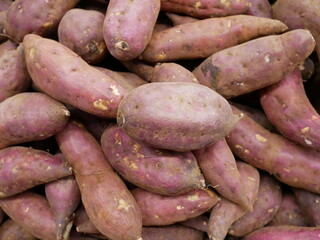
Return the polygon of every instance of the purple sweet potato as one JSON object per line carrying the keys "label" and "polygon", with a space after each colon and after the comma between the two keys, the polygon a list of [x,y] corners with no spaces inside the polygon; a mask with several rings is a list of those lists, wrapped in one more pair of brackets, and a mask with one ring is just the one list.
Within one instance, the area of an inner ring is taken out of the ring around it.
{"label": "purple sweet potato", "polygon": [[249,200],[245,185],[242,181],[240,174],[238,170],[235,158],[227,144],[224,138],[217,142],[205,148],[194,151],[196,157],[201,170],[209,184],[213,186],[217,192],[221,194],[223,197],[248,209],[252,209],[252,206]]}
{"label": "purple sweet potato", "polygon": [[310,102],[306,94],[303,83],[300,70],[297,68],[284,76],[282,80],[262,90],[260,101],[264,111],[270,121],[277,129],[281,134],[290,140],[304,146],[312,148],[316,150],[320,150],[320,116]]}
{"label": "purple sweet potato", "polygon": [[56,240],[56,227],[53,215],[48,202],[45,197],[35,193],[26,191],[17,195],[6,198],[0,199],[0,206],[11,219],[18,224],[27,231],[36,237],[42,240]]}
{"label": "purple sweet potato", "polygon": [[226,49],[214,54],[201,63],[193,72],[199,82],[213,89],[226,98],[232,98],[273,84],[281,80],[285,74],[291,71],[313,52],[315,44],[313,37],[309,31],[301,29],[290,31],[281,35],[263,37]]}
{"label": "purple sweet potato", "polygon": [[159,226],[172,224],[180,221],[184,221],[190,218],[198,216],[211,209],[220,200],[216,194],[210,190],[206,189],[202,190],[203,189],[192,190],[184,194],[176,196],[164,196],[156,194],[137,188],[131,191],[133,195],[137,201],[140,207],[142,214],[142,218],[143,226]]}
{"label": "purple sweet potato", "polygon": [[136,74],[146,81],[150,83],[151,79],[154,69],[154,67],[143,62],[139,60],[135,59],[134,60],[128,61],[122,61],[122,63],[127,69]]}
{"label": "purple sweet potato", "polygon": [[87,62],[92,64],[97,63],[103,60],[106,56],[108,52],[106,45],[104,41],[102,30],[103,23],[105,16],[101,13],[97,11],[92,10],[76,9],[71,9],[62,18],[58,28],[58,34],[59,42],[63,44],[68,47],[80,56]]}
{"label": "purple sweet potato", "polygon": [[[266,171],[273,175],[279,180],[291,186],[308,190],[313,192],[320,193],[320,183],[318,179],[320,172],[320,157],[319,152],[295,144],[281,136],[270,132],[262,127],[257,123],[244,114],[242,112],[243,116],[238,122],[226,139],[229,146],[236,156],[256,167]],[[241,114],[241,111],[232,106],[232,108],[235,114]]]}
{"label": "purple sweet potato", "polygon": [[63,154],[68,162],[74,170],[76,180],[80,189],[82,202],[91,221],[102,234],[109,238],[116,240],[124,239],[133,240],[141,240],[142,222],[141,212],[137,203],[121,179],[114,171],[105,157],[99,144],[90,133],[86,130],[82,124],[71,120],[64,129],[56,135],[56,139]]}
{"label": "purple sweet potato", "polygon": [[0,125],[0,150],[11,145],[20,143],[48,138],[64,128],[68,120],[70,113],[64,105],[48,96],[42,93],[37,93],[25,92],[13,96],[0,103],[0,116],[1,120]]}
{"label": "purple sweet potato", "polygon": [[166,13],[166,15],[172,23],[174,27],[175,26],[183,24],[195,22],[200,20],[199,19],[187,16],[184,16],[176,14],[170,13]]}
{"label": "purple sweet potato", "polygon": [[164,23],[162,24],[159,23],[155,24],[155,25],[153,29],[153,33],[151,34],[156,34],[154,33],[159,32],[167,29],[171,27],[170,25]]}
{"label": "purple sweet potato", "polygon": [[288,27],[281,22],[276,20],[246,15],[239,15],[220,18],[212,18],[185,24],[179,25],[157,33],[153,35],[146,49],[141,55],[141,59],[151,62],[165,62],[183,59],[189,59],[206,58],[217,52],[258,37],[282,32],[286,30]]}
{"label": "purple sweet potato", "polygon": [[79,188],[73,175],[65,178],[50,182],[45,185],[45,193],[54,216],[57,228],[57,240],[68,240],[71,228],[73,224],[74,212],[81,200]]}
{"label": "purple sweet potato", "polygon": [[5,26],[5,32],[17,42],[21,42],[26,34],[32,33],[43,36],[46,36],[56,31],[59,23],[64,14],[70,9],[74,7],[80,0],[57,0],[53,1],[43,0],[35,0],[31,1],[27,0],[15,0],[11,5],[8,10],[6,17]]}
{"label": "purple sweet potato", "polygon": [[[222,200],[212,209],[209,220],[208,227],[208,235],[211,240],[224,240],[231,225],[237,220],[246,214],[248,210],[222,197]],[[246,186],[248,195],[251,205],[253,205],[256,199],[258,193],[260,180],[260,176],[258,170],[251,166],[243,162],[237,162],[237,166],[239,170],[243,184]]]}
{"label": "purple sweet potato", "polygon": [[[17,44],[16,44],[10,40],[8,40],[0,44],[0,56],[2,56],[6,51],[15,50],[16,50],[17,46]],[[23,54],[22,57],[24,57]]]}
{"label": "purple sweet potato", "polygon": [[13,146],[0,150],[0,161],[1,165],[0,176],[0,198],[11,196],[46,182],[58,179],[68,176],[72,174],[71,168],[61,161],[61,160],[45,151],[33,149],[27,147]]}
{"label": "purple sweet potato", "polygon": [[147,82],[136,74],[131,72],[116,72],[119,74],[123,77],[129,81],[137,87],[141,85],[146,84]]}
{"label": "purple sweet potato", "polygon": [[186,82],[159,82],[143,85],[131,91],[129,95],[123,99],[119,106],[117,118],[118,123],[130,137],[137,140],[141,140],[155,147],[178,151],[187,151],[202,148],[219,140],[228,134],[240,117],[233,114],[227,101],[218,94],[210,89],[199,84]]}
{"label": "purple sweet potato", "polygon": [[247,13],[247,14],[255,16],[268,18],[272,18],[272,8],[270,2],[267,0],[248,0],[249,2],[249,7]]}
{"label": "purple sweet potato", "polygon": [[177,225],[170,225],[172,226],[156,227],[143,227],[142,232],[142,236],[143,240],[203,240],[204,233],[188,227]]}
{"label": "purple sweet potato", "polygon": [[140,55],[147,45],[150,40],[160,9],[160,0],[110,0],[103,26],[103,35],[109,52],[116,58],[123,61],[126,60],[131,60]]}
{"label": "purple sweet potato", "polygon": [[187,220],[178,223],[184,226],[190,227],[197,230],[204,232],[207,232],[207,228],[209,220],[209,218],[205,215],[203,214],[194,218],[187,219]]}
{"label": "purple sweet potato", "polygon": [[8,219],[0,226],[0,239],[5,240],[36,240],[38,239],[23,228],[18,224],[13,221],[14,220]]}
{"label": "purple sweet potato", "polygon": [[28,34],[24,39],[23,44],[25,48],[25,56],[28,69],[33,81],[37,87],[52,97],[60,101],[71,105],[91,114],[106,118],[112,118],[116,116],[117,109],[120,102],[127,92],[124,88],[112,79],[88,64],[80,57],[64,45],[53,40],[44,38],[33,34]]}
{"label": "purple sweet potato", "polygon": [[163,11],[181,13],[191,16],[200,18],[219,17],[230,15],[235,15],[240,14],[246,12],[249,6],[248,0],[161,0],[161,10]]}
{"label": "purple sweet potato", "polygon": [[244,240],[295,240],[299,239],[308,240],[316,240],[320,239],[320,228],[305,227],[287,226],[277,226],[273,227],[267,227],[261,228],[241,239]]}
{"label": "purple sweet potato", "polygon": [[98,229],[96,228],[90,220],[88,216],[84,207],[82,206],[76,210],[75,215],[74,224],[76,228],[76,231],[79,232],[91,234],[92,233],[94,234],[99,233]]}
{"label": "purple sweet potato", "polygon": [[1,0],[0,5],[0,11],[3,11],[8,10],[8,9],[13,2],[13,0]]}
{"label": "purple sweet potato", "polygon": [[253,211],[249,212],[242,217],[231,225],[228,232],[231,235],[239,237],[246,235],[251,232],[266,225],[276,215],[281,203],[282,195],[280,183],[275,179],[268,174],[264,173],[260,175],[260,184],[258,193],[257,198],[253,206]]}
{"label": "purple sweet potato", "polygon": [[190,71],[178,64],[174,63],[164,63],[160,64],[156,64],[151,80],[151,82],[189,82],[198,83],[198,81],[195,77]]}
{"label": "purple sweet potato", "polygon": [[137,142],[132,139],[117,125],[113,125],[106,129],[101,138],[101,145],[106,157],[115,170],[128,181],[141,188],[151,192],[163,195],[177,195],[198,188],[205,188],[205,181],[198,166],[197,161],[193,154],[190,152],[178,153],[180,152],[169,151],[153,148],[146,144]]}

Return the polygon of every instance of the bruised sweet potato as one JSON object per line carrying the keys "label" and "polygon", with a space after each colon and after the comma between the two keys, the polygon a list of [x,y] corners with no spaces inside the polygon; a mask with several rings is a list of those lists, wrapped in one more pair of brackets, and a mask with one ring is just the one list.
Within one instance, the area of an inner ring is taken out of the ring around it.
{"label": "bruised sweet potato", "polygon": [[209,219],[205,214],[201,214],[203,215],[197,216],[198,217],[188,219],[184,221],[178,223],[184,226],[190,227],[197,230],[204,232],[207,232],[207,228],[209,220]]}
{"label": "bruised sweet potato", "polygon": [[218,94],[210,89],[199,84],[186,82],[157,82],[143,85],[131,91],[129,95],[123,99],[119,106],[117,118],[118,123],[130,137],[137,140],[141,140],[155,147],[179,151],[187,151],[202,148],[219,140],[229,133],[240,117],[233,115],[230,107],[227,101]]}
{"label": "bruised sweet potato", "polygon": [[315,46],[315,42],[310,32],[304,29],[300,29],[287,32],[281,35],[263,37],[223,50],[214,54],[201,63],[193,72],[199,82],[213,89],[226,98],[232,98],[273,84],[281,80],[284,75],[291,71],[296,67],[306,58],[311,54]]}
{"label": "bruised sweet potato", "polygon": [[249,2],[249,7],[247,13],[247,14],[255,16],[268,18],[272,18],[272,8],[270,2],[267,0],[248,0]]}
{"label": "bruised sweet potato", "polygon": [[38,239],[23,228],[18,224],[13,221],[14,220],[8,219],[0,226],[0,239],[5,240],[36,240]]}
{"label": "bruised sweet potato", "polygon": [[177,225],[170,225],[172,226],[156,227],[143,227],[142,232],[142,236],[143,240],[195,240],[203,240],[204,233],[200,231],[198,231],[188,227]]}
{"label": "bruised sweet potato", "polygon": [[67,161],[74,170],[75,177],[81,193],[82,202],[91,221],[102,234],[109,238],[116,240],[124,239],[133,240],[141,240],[142,222],[141,213],[137,203],[121,179],[114,171],[105,157],[99,144],[90,133],[86,130],[82,124],[71,120],[64,129],[56,135],[56,139],[63,154]]}
{"label": "bruised sweet potato", "polygon": [[174,63],[164,63],[156,65],[151,79],[151,82],[189,82],[198,83],[198,81],[195,77],[190,71],[178,64]]}

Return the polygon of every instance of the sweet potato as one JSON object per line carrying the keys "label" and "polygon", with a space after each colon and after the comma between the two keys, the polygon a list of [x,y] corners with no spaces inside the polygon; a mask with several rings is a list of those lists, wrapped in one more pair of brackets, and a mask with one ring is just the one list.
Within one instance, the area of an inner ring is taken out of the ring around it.
{"label": "sweet potato", "polygon": [[268,18],[272,18],[272,8],[270,2],[267,0],[248,0],[249,4],[249,8],[248,9],[247,14],[255,16]]}
{"label": "sweet potato", "polygon": [[103,26],[103,35],[109,52],[116,58],[123,61],[126,60],[131,60],[140,55],[147,45],[151,37],[160,9],[160,0],[110,0]]}
{"label": "sweet potato", "polygon": [[2,209],[0,207],[0,224],[3,222],[6,216],[6,215]]}
{"label": "sweet potato", "polygon": [[[320,173],[320,157],[318,152],[295,144],[281,136],[270,132],[262,127],[253,120],[244,114],[243,116],[231,132],[226,139],[229,146],[236,156],[256,167],[266,171],[273,175],[279,180],[291,186],[308,190],[313,192],[320,193],[320,182],[317,180]],[[235,114],[239,114],[242,112],[234,107],[232,107]]]}
{"label": "sweet potato", "polygon": [[183,59],[189,59],[206,58],[217,52],[258,37],[282,32],[286,30],[287,26],[280,22],[280,21],[252,16],[246,15],[239,15],[220,18],[212,18],[185,24],[179,25],[157,33],[153,35],[147,47],[142,53],[140,58],[146,61],[153,62],[165,62]]}
{"label": "sweet potato", "polygon": [[187,220],[178,223],[184,226],[190,227],[197,230],[204,232],[207,232],[207,228],[209,220],[209,218],[205,215],[203,214],[194,218],[187,219]]}
{"label": "sweet potato", "polygon": [[0,3],[0,11],[3,11],[8,10],[8,9],[13,2],[12,0],[2,0]]}
{"label": "sweet potato", "polygon": [[276,215],[281,203],[282,195],[280,183],[275,179],[268,174],[262,173],[260,176],[260,184],[258,193],[257,198],[253,206],[253,211],[246,214],[231,225],[228,232],[229,234],[234,236],[241,237],[253,231],[266,225]]}
{"label": "sweet potato", "polygon": [[261,228],[241,239],[246,240],[295,240],[299,239],[310,240],[314,240],[319,239],[320,232],[320,228],[303,227],[289,226],[279,226],[275,227],[269,227]]}
{"label": "sweet potato", "polygon": [[126,61],[122,61],[122,63],[127,69],[136,74],[146,81],[150,83],[151,79],[154,69],[154,67],[145,63],[142,61],[135,59],[136,60]]}
{"label": "sweet potato", "polygon": [[14,220],[8,219],[0,226],[0,239],[5,240],[36,240],[38,239],[23,228],[18,224],[13,221]]}
{"label": "sweet potato", "polygon": [[201,170],[205,178],[215,189],[219,193],[225,198],[244,207],[248,209],[252,209],[252,206],[249,200],[245,185],[242,181],[240,174],[237,167],[236,161],[233,155],[224,138],[217,142],[205,148],[194,151],[194,153],[198,161]]}
{"label": "sweet potato", "polygon": [[97,63],[103,60],[106,56],[108,52],[106,45],[104,41],[102,30],[103,23],[105,16],[101,13],[97,11],[92,10],[76,9],[71,9],[63,16],[59,25],[58,30],[58,34],[59,42],[63,44],[68,47],[80,56],[87,62],[92,64]]}
{"label": "sweet potato", "polygon": [[280,133],[290,140],[304,146],[319,150],[320,150],[320,116],[310,102],[306,94],[303,83],[300,70],[297,68],[284,76],[282,80],[262,90],[260,99],[261,105],[270,122],[275,126]]}
{"label": "sweet potato", "polygon": [[197,161],[193,154],[190,152],[186,152],[182,153],[157,149],[153,148],[146,144],[137,142],[132,139],[117,125],[114,125],[107,128],[104,132],[101,138],[101,146],[109,162],[117,172],[127,180],[139,187],[148,191],[163,195],[177,195],[198,188],[205,188],[205,181],[198,166]]}
{"label": "sweet potato", "polygon": [[[294,69],[302,61],[311,54],[314,48],[315,44],[314,40],[310,32],[306,30],[301,29],[290,31],[281,35],[264,37],[254,40],[226,49],[214,54],[201,63],[193,72],[200,83],[212,88],[226,98],[232,98],[273,84],[281,80],[283,76]],[[227,62],[233,62],[230,64],[224,64]],[[243,55],[244,51],[247,54]]]}
{"label": "sweet potato", "polygon": [[164,24],[158,23],[156,23],[153,29],[153,33],[151,34],[156,34],[154,33],[159,32],[167,29],[171,27],[170,25],[163,23]]}
{"label": "sweet potato", "polygon": [[146,84],[147,82],[136,74],[131,72],[116,72],[119,74],[130,82],[135,86],[137,87],[141,85]]}
{"label": "sweet potato", "polygon": [[143,85],[131,91],[129,95],[123,99],[118,109],[117,122],[125,131],[128,135],[134,139],[143,141],[155,147],[178,151],[187,151],[202,148],[219,140],[229,133],[240,117],[233,115],[230,107],[227,101],[218,94],[207,87],[195,83],[181,82],[157,82]]}
{"label": "sweet potato", "polygon": [[180,15],[171,13],[166,13],[166,15],[172,23],[174,27],[175,26],[183,24],[195,22],[200,20],[198,19],[193,17],[185,16]]}
{"label": "sweet potato", "polygon": [[57,0],[53,1],[43,0],[35,0],[31,1],[25,0],[15,0],[10,6],[7,13],[6,17],[5,26],[5,32],[17,42],[21,42],[26,34],[32,33],[43,36],[46,36],[56,31],[59,23],[64,14],[70,9],[74,7],[80,0]]}
{"label": "sweet potato", "polygon": [[33,34],[28,34],[24,39],[23,44],[25,48],[25,56],[28,69],[33,81],[37,87],[52,97],[60,101],[71,105],[84,111],[101,117],[108,118],[115,117],[119,103],[127,93],[123,87],[113,80],[98,70],[93,68],[71,50],[62,44],[50,39],[46,39]]}
{"label": "sweet potato", "polygon": [[212,208],[220,200],[216,194],[210,190],[206,189],[202,190],[201,189],[193,190],[181,195],[175,196],[164,196],[157,194],[152,193],[138,188],[131,191],[133,195],[137,201],[140,207],[142,214],[142,220],[143,226],[160,226],[172,224],[177,222],[186,220],[200,215]]}
{"label": "sweet potato", "polygon": [[6,198],[0,199],[0,206],[11,219],[18,224],[27,231],[36,237],[43,240],[56,240],[56,227],[51,209],[46,198],[38,194],[31,192],[27,191],[17,195]]}
{"label": "sweet potato", "polygon": [[198,81],[195,77],[190,71],[178,64],[174,63],[164,63],[160,64],[156,64],[151,80],[151,82],[189,82],[198,83]]}
{"label": "sweet potato", "polygon": [[0,11],[0,43],[4,42],[9,39],[8,38],[6,35],[1,35],[4,34],[4,25],[7,13],[7,11]]}
{"label": "sweet potato", "polygon": [[196,240],[202,240],[204,235],[204,233],[200,231],[194,230],[194,229],[183,226],[175,225],[171,225],[173,226],[155,227],[143,227],[142,232],[142,236],[143,240]]}
{"label": "sweet potato", "polygon": [[68,240],[69,238],[71,228],[73,224],[74,212],[80,202],[81,198],[78,186],[73,175],[68,177],[64,178],[45,184],[45,193],[54,216],[57,228],[57,240]]}
{"label": "sweet potato", "polygon": [[86,130],[82,124],[71,120],[64,129],[56,135],[56,139],[63,154],[68,162],[74,170],[76,179],[81,193],[82,202],[91,221],[102,234],[109,238],[116,240],[124,239],[133,240],[141,240],[142,222],[141,213],[137,203],[121,179],[114,171],[107,161],[99,144],[90,133]]}
{"label": "sweet potato", "polygon": [[48,96],[42,93],[37,93],[25,92],[13,96],[0,103],[0,116],[1,120],[0,125],[0,150],[11,145],[35,140],[39,140],[47,138],[53,135],[64,128],[68,120],[70,113],[64,105]]}
{"label": "sweet potato", "polygon": [[0,198],[8,197],[44,183],[50,181],[68,176],[72,174],[71,168],[54,156],[44,151],[26,147],[14,146],[0,150],[0,161],[1,165],[0,176]]}
{"label": "sweet potato", "polygon": [[94,233],[92,234],[100,233],[90,220],[88,216],[84,207],[82,206],[76,210],[75,215],[74,223],[77,232],[87,233],[89,234]]}
{"label": "sweet potato", "polygon": [[[209,220],[207,233],[211,240],[224,240],[227,234],[229,227],[237,220],[246,214],[248,210],[222,197],[222,200],[212,209]],[[239,170],[243,184],[245,184],[247,189],[248,197],[250,201],[251,205],[253,205],[256,199],[258,193],[260,180],[260,176],[258,170],[251,166],[245,163],[241,162],[237,162],[237,166]]]}
{"label": "sweet potato", "polygon": [[[8,40],[0,44],[0,56],[2,56],[6,51],[15,50],[16,50],[17,46],[17,44],[16,44],[12,41],[10,40]],[[24,57],[23,55],[22,53],[22,57]]]}

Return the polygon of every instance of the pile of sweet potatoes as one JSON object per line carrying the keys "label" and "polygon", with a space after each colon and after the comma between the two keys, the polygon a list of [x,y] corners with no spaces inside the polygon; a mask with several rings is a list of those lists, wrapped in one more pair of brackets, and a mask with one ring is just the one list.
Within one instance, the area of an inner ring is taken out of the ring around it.
{"label": "pile of sweet potatoes", "polygon": [[0,240],[88,240],[99,239],[122,240],[273,240],[320,239],[320,77],[320,2],[309,0],[109,0],[1,0],[0,5]]}

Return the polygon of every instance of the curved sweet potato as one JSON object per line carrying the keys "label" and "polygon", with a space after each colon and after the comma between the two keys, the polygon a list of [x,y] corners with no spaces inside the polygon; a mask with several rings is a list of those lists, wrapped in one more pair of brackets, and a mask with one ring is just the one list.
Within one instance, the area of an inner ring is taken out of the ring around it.
{"label": "curved sweet potato", "polygon": [[18,224],[13,221],[14,220],[8,219],[0,226],[0,239],[7,240],[36,240],[38,239],[23,228]]}

